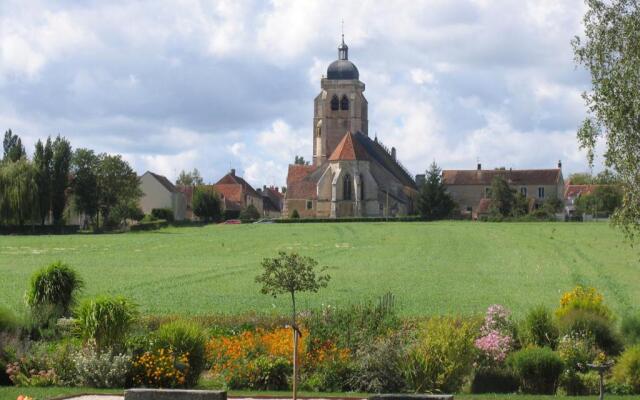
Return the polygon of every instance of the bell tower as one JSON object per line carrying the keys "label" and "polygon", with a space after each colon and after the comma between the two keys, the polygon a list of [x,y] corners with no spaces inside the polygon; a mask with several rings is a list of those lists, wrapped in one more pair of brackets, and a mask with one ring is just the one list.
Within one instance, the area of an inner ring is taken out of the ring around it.
{"label": "bell tower", "polygon": [[363,93],[366,87],[359,79],[359,72],[356,66],[348,58],[348,47],[344,41],[344,35],[342,35],[342,41],[338,48],[338,59],[329,65],[326,76],[321,78],[321,91],[314,101],[313,140],[313,165],[319,165],[326,161],[340,141],[347,132],[361,132],[368,135],[368,105]]}

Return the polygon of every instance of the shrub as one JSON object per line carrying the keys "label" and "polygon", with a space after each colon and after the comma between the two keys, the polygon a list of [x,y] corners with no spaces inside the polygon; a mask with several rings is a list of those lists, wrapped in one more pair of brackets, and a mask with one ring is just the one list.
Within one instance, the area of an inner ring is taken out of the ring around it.
{"label": "shrub", "polygon": [[161,326],[154,336],[156,348],[160,348],[171,349],[178,358],[186,354],[189,368],[185,375],[186,377],[185,385],[189,387],[196,385],[200,375],[204,369],[206,360],[206,353],[205,349],[206,339],[204,332],[197,324],[181,320],[177,320]]}
{"label": "shrub", "polygon": [[246,221],[256,220],[260,218],[261,217],[260,213],[257,209],[252,203],[242,210],[239,216],[239,219]]}
{"label": "shrub", "polygon": [[69,340],[65,340],[55,345],[54,346],[51,352],[51,365],[58,379],[58,383],[61,385],[70,386],[77,382],[77,370],[75,360],[75,356],[78,350],[78,348],[75,343]]}
{"label": "shrub", "polygon": [[154,350],[148,351],[135,358],[132,364],[133,372],[133,381],[135,385],[148,387],[171,388],[183,387],[187,386],[187,377],[191,371],[187,354],[179,354],[176,350],[160,348]]}
{"label": "shrub", "polygon": [[157,220],[165,220],[169,222],[173,222],[174,220],[174,214],[172,209],[168,208],[154,208],[151,212],[151,216],[153,217]]}
{"label": "shrub", "polygon": [[511,333],[511,324],[509,320],[510,312],[505,308],[499,305],[492,305],[487,310],[483,324],[480,329],[480,337],[475,340],[475,346],[479,351],[479,363],[485,367],[496,367],[501,365],[512,348],[514,343],[513,337]]}
{"label": "shrub", "polygon": [[559,331],[557,326],[549,309],[541,305],[533,308],[527,314],[522,324],[522,340],[524,343],[540,347],[549,347],[555,350],[559,335]]}
{"label": "shrub", "polygon": [[417,340],[410,350],[404,367],[408,388],[413,391],[420,392],[431,391],[458,392],[470,372],[475,355],[474,342],[479,325],[474,321],[447,317],[439,317],[431,319],[421,327]]}
{"label": "shrub", "polygon": [[288,376],[291,370],[291,364],[287,359],[280,357],[260,356],[248,364],[248,376],[247,385],[250,389],[259,390],[284,390],[288,389]]}
{"label": "shrub", "polygon": [[83,282],[77,273],[67,265],[59,261],[41,269],[32,275],[29,289],[27,293],[27,302],[30,307],[36,308],[43,306],[53,306],[57,308],[60,316],[69,316],[71,312],[71,308],[75,303],[77,292],[83,287]]}
{"label": "shrub", "polygon": [[585,288],[581,286],[578,286],[571,291],[564,293],[561,299],[559,308],[556,311],[556,316],[561,319],[566,315],[577,310],[588,312],[599,316],[605,319],[612,319],[612,314],[610,310],[604,303],[604,297],[594,288]]}
{"label": "shrub", "polygon": [[103,350],[107,348],[122,349],[127,335],[131,327],[137,316],[137,307],[124,297],[107,297],[103,296],[95,299],[89,299],[84,301],[77,310],[77,320],[79,332],[85,341],[94,340],[98,350]]}
{"label": "shrub", "polygon": [[9,310],[0,306],[0,333],[7,332],[11,332],[15,330],[18,326],[18,321],[14,314]]}
{"label": "shrub", "polygon": [[46,343],[34,343],[28,342],[21,345],[25,347],[18,348],[13,358],[16,361],[7,363],[6,368],[6,372],[14,385],[19,386],[36,386],[40,387],[57,385],[59,382],[54,370],[53,370],[51,358],[49,356]]}
{"label": "shrub", "polygon": [[613,369],[613,378],[616,383],[623,385],[628,385],[635,394],[640,393],[640,345],[635,345],[626,350],[621,356]]}
{"label": "shrub", "polygon": [[291,214],[290,217],[292,219],[300,219],[300,215],[297,209],[294,209]]}
{"label": "shrub", "polygon": [[193,213],[202,220],[206,222],[218,221],[222,213],[222,209],[221,200],[216,191],[210,186],[199,185],[194,188],[192,202]]}
{"label": "shrub", "polygon": [[481,368],[475,374],[471,386],[471,393],[512,393],[517,392],[519,386],[519,382],[517,378],[511,370],[503,368]]}
{"label": "shrub", "polygon": [[640,312],[632,315],[627,315],[622,319],[620,331],[625,341],[630,345],[640,344]]}
{"label": "shrub", "polygon": [[310,377],[306,385],[314,391],[335,392],[344,392],[353,390],[351,379],[354,375],[355,371],[353,365],[347,357],[337,356],[339,357],[331,357],[324,359],[315,366],[315,372]]}
{"label": "shrub", "polygon": [[406,334],[398,333],[394,333],[371,342],[359,349],[354,358],[354,373],[349,379],[351,388],[357,391],[372,393],[393,392],[399,392],[403,390],[405,386],[402,366],[407,356],[407,344],[408,338]]}
{"label": "shrub", "polygon": [[548,348],[530,347],[514,353],[508,358],[508,363],[520,381],[520,386],[523,392],[535,394],[555,394],[563,368],[563,362],[559,355]]}
{"label": "shrub", "polygon": [[582,373],[587,371],[587,364],[593,362],[599,354],[592,336],[582,333],[572,333],[574,334],[562,336],[558,344],[557,351],[564,363],[565,369],[562,375],[560,384],[568,395],[586,395],[590,394],[590,390],[586,383]]}
{"label": "shrub", "polygon": [[78,383],[83,386],[99,388],[119,388],[124,386],[131,367],[131,357],[125,354],[118,354],[114,355],[110,349],[106,349],[102,351],[92,344],[91,344],[75,354],[74,359],[76,367]]}
{"label": "shrub", "polygon": [[559,322],[561,332],[566,335],[579,334],[592,336],[596,346],[610,355],[618,355],[622,350],[623,346],[621,338],[614,329],[614,326],[608,318],[602,316],[586,310],[575,309],[570,312],[563,315]]}

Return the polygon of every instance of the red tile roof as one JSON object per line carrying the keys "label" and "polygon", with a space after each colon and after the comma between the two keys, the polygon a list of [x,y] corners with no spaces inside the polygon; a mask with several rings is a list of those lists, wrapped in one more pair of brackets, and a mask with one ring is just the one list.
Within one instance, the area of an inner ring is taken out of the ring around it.
{"label": "red tile roof", "polygon": [[221,197],[225,205],[225,209],[239,210],[242,208],[243,200],[243,189],[242,185],[238,184],[233,184],[224,183],[212,185],[214,188]]}
{"label": "red tile roof", "polygon": [[257,197],[261,197],[253,187],[249,184],[242,178],[238,176],[236,176],[234,170],[221,178],[215,185],[224,184],[238,184],[242,186],[247,193],[253,196]]}
{"label": "red tile roof", "polygon": [[287,180],[287,190],[286,195],[287,199],[315,199],[317,196],[316,181],[312,179],[309,179],[309,175],[315,171],[317,167],[310,165],[289,165]]}
{"label": "red tile roof", "polygon": [[591,194],[599,185],[572,185],[570,184],[565,186],[564,199],[574,198],[578,196],[583,195]]}
{"label": "red tile roof", "polygon": [[526,185],[531,184],[554,185],[560,183],[561,177],[561,169],[532,169],[530,170],[445,170],[442,172],[445,185],[491,185],[492,181],[495,176],[503,176],[511,185]]}
{"label": "red tile roof", "polygon": [[344,136],[328,159],[329,161],[350,160],[370,160],[366,150],[362,146],[359,141],[354,140],[353,136],[351,132],[347,132]]}

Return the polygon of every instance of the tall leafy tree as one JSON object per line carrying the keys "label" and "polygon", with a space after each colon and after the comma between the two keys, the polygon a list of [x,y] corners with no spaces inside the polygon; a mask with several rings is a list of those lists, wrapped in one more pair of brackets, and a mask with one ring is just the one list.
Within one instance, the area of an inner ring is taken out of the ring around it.
{"label": "tall leafy tree", "polygon": [[25,158],[21,158],[14,162],[1,163],[0,168],[0,221],[9,224],[17,224],[22,226],[27,222],[33,222],[37,219],[38,213],[38,197],[37,174],[33,164]]}
{"label": "tall leafy tree", "polygon": [[78,148],[74,153],[72,160],[72,170],[73,180],[71,184],[75,208],[80,213],[84,214],[90,221],[95,222],[98,211],[98,203],[99,199],[98,186],[98,178],[97,176],[100,159],[93,151],[85,148]]}
{"label": "tall leafy tree", "polygon": [[511,189],[503,176],[497,175],[492,179],[491,190],[491,214],[495,215],[506,216],[511,216],[516,200],[515,190]]}
{"label": "tall leafy tree", "polygon": [[442,171],[434,161],[426,173],[425,184],[421,187],[418,199],[418,208],[420,215],[424,218],[433,220],[445,218],[451,216],[456,205],[451,196],[447,192],[442,177]]}
{"label": "tall leafy tree", "polygon": [[193,170],[189,172],[182,170],[179,175],[178,179],[176,181],[176,185],[191,186],[196,186],[203,185],[204,181],[198,169],[194,168]]}
{"label": "tall leafy tree", "polygon": [[52,161],[52,173],[51,208],[54,225],[61,225],[63,222],[63,214],[66,206],[67,194],[67,189],[69,188],[70,172],[70,168],[72,155],[72,151],[70,143],[67,139],[58,135],[52,145],[53,154]]}
{"label": "tall leafy tree", "polygon": [[592,89],[584,94],[589,114],[578,132],[578,138],[582,147],[588,150],[589,161],[593,163],[594,149],[599,137],[606,139],[605,164],[617,172],[623,188],[623,197],[621,205],[614,214],[614,222],[620,226],[630,238],[640,233],[640,104],[638,100],[638,89],[640,85],[640,53],[638,45],[640,41],[640,5],[637,0],[586,0],[587,10],[583,19],[584,29],[584,36],[575,38],[572,43],[577,64],[583,65],[591,74]]}
{"label": "tall leafy tree", "polygon": [[211,222],[220,220],[222,213],[222,207],[220,198],[213,187],[199,186],[194,189],[192,202],[192,206],[194,214],[206,222]]}
{"label": "tall leafy tree", "polygon": [[16,162],[21,158],[26,156],[25,148],[22,144],[20,137],[16,135],[9,129],[5,133],[3,141],[3,161],[8,162]]}
{"label": "tall leafy tree", "polygon": [[52,190],[53,152],[51,139],[49,137],[44,145],[41,140],[36,143],[33,162],[37,172],[38,198],[38,202],[39,216],[41,225],[43,226],[51,208],[52,194]]}
{"label": "tall leafy tree", "polygon": [[139,179],[136,173],[124,159],[119,155],[111,155],[101,154],[97,169],[98,205],[99,212],[103,219],[104,223],[109,224],[113,222],[110,218],[112,210],[120,204],[129,204],[133,202],[137,202],[142,195]]}

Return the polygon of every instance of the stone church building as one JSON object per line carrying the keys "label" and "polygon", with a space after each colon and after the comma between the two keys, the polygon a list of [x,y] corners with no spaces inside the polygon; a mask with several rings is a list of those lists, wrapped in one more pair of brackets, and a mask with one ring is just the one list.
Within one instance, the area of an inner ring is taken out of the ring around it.
{"label": "stone church building", "polygon": [[296,209],[301,217],[333,218],[346,217],[397,216],[409,214],[413,211],[417,190],[414,179],[396,158],[395,148],[388,149],[376,139],[371,139],[368,134],[368,103],[364,96],[365,84],[359,80],[359,70],[348,58],[348,48],[343,39],[338,49],[338,59],[329,65],[326,76],[321,79],[321,93],[315,98],[312,140],[313,144],[313,161],[311,165],[289,165],[283,216],[290,216]]}

